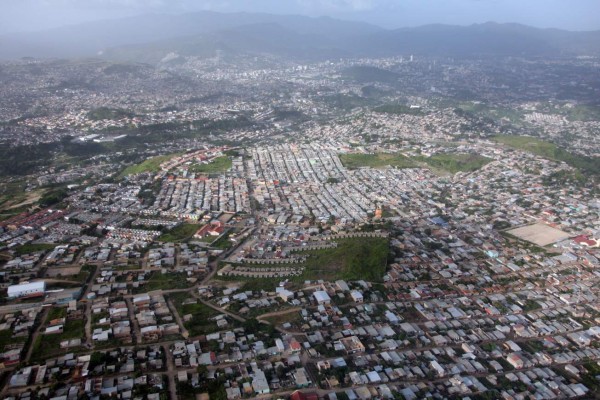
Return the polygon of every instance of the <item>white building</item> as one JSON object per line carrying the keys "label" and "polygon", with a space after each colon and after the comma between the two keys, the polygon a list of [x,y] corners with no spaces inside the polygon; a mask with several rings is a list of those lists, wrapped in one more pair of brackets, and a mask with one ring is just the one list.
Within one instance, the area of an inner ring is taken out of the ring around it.
{"label": "white building", "polygon": [[24,283],[16,285],[12,285],[8,287],[8,291],[7,293],[9,298],[15,298],[35,296],[42,295],[45,293],[46,285],[45,281],[38,281],[36,282],[28,283]]}
{"label": "white building", "polygon": [[252,387],[257,394],[266,394],[270,393],[270,389],[265,375],[263,371],[259,369],[255,372],[252,382]]}
{"label": "white building", "polygon": [[356,290],[353,290],[350,294],[354,302],[358,303],[362,303],[363,301],[363,297],[362,293]]}
{"label": "white building", "polygon": [[324,291],[317,291],[313,294],[318,304],[329,304],[331,300],[329,295]]}

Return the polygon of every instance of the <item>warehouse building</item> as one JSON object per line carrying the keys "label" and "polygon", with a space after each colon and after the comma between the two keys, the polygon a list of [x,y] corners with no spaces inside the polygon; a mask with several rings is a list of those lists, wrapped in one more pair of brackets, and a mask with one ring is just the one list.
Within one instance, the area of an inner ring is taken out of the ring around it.
{"label": "warehouse building", "polygon": [[8,287],[8,291],[7,293],[9,298],[15,298],[30,297],[43,296],[45,292],[46,288],[46,283],[43,281],[36,282],[28,283],[23,283],[16,285],[12,285]]}

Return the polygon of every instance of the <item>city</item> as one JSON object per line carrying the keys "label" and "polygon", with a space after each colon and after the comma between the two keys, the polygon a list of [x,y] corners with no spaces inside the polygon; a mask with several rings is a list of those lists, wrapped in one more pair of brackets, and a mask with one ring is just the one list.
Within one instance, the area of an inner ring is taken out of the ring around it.
{"label": "city", "polygon": [[600,125],[598,56],[541,58],[446,57],[407,54],[390,57],[353,57],[303,63],[268,55],[231,55],[219,50],[213,58],[171,53],[156,66],[94,59],[66,60],[20,59],[0,63],[0,143],[0,397],[7,399],[407,399],[583,399],[600,397]]}

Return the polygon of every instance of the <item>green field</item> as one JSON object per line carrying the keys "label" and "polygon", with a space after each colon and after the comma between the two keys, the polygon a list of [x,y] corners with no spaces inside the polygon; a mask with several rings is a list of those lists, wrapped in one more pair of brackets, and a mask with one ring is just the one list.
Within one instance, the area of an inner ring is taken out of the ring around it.
{"label": "green field", "polygon": [[536,138],[523,136],[507,136],[494,136],[494,141],[501,143],[514,148],[526,151],[547,159],[555,161],[562,161],[575,168],[579,169],[581,172],[593,175],[600,175],[600,157],[586,157],[570,153],[552,143],[541,140]]}
{"label": "green field", "polygon": [[87,115],[88,119],[95,121],[104,120],[118,120],[127,117],[132,117],[134,114],[125,110],[115,108],[101,107],[89,111]]}
{"label": "green field", "polygon": [[19,344],[26,342],[27,338],[28,337],[14,337],[12,332],[11,329],[0,330],[0,352],[3,352],[6,346],[14,345]]}
{"label": "green field", "polygon": [[349,154],[340,154],[339,156],[340,160],[345,167],[349,169],[354,169],[362,167],[381,168],[390,166],[400,168],[417,168],[418,166],[415,162],[408,157],[401,154],[386,153],[368,154],[351,153]]}
{"label": "green field", "polygon": [[[304,267],[304,271],[300,276],[288,278],[292,282],[302,282],[306,280],[324,280],[333,281],[338,279],[355,280],[365,280],[373,282],[381,282],[387,268],[387,259],[389,251],[389,243],[387,238],[370,238],[364,237],[358,238],[339,239],[338,247],[334,248],[296,252],[295,254],[308,256],[303,264],[295,264],[294,267]],[[272,291],[284,279],[280,278],[248,278],[234,276],[230,277],[220,277],[219,280],[247,282],[243,285],[243,290],[260,291],[258,290]],[[261,268],[263,267],[249,264],[243,266]],[[289,264],[281,264],[282,267],[289,267]],[[276,263],[267,267],[277,267]]]}
{"label": "green field", "polygon": [[182,289],[190,287],[191,284],[187,281],[187,277],[185,273],[167,273],[163,274],[155,271],[151,273],[150,277],[146,280],[145,284],[140,286],[136,291],[137,293],[150,292],[148,291],[161,290]]}
{"label": "green field", "polygon": [[171,159],[181,154],[177,153],[175,154],[166,155],[150,158],[139,164],[130,166],[126,168],[121,172],[120,176],[123,177],[130,175],[142,173],[147,172],[156,172],[160,171],[160,164]]}
{"label": "green field", "polygon": [[158,237],[157,241],[166,242],[181,242],[189,239],[200,229],[201,225],[191,224],[182,224],[172,229],[168,232]]}
{"label": "green field", "polygon": [[443,170],[451,173],[464,172],[472,172],[477,170],[489,163],[493,159],[474,154],[437,154],[430,157],[418,157],[416,159],[425,163],[431,167],[438,170]]}
{"label": "green field", "polygon": [[219,312],[197,301],[189,304],[183,304],[183,303],[192,299],[188,293],[176,293],[169,296],[172,300],[180,316],[183,320],[185,315],[192,315],[192,318],[183,324],[192,337],[214,332],[218,330],[217,324],[212,318],[220,314]]}
{"label": "green field", "polygon": [[[466,101],[464,102],[460,102],[455,109],[455,111],[459,116],[464,114],[494,119],[493,120],[507,119],[514,123],[521,123],[523,120],[523,112],[519,110],[509,108],[495,107],[479,102]],[[452,106],[457,104],[450,103],[446,106]]]}
{"label": "green field", "polygon": [[334,248],[309,251],[301,253],[309,256],[305,263],[306,269],[301,278],[310,279],[322,279],[332,281],[337,279],[356,280],[364,280],[376,282],[381,281],[386,270],[389,247],[388,238],[350,238],[338,240],[338,247]]}
{"label": "green field", "polygon": [[410,106],[395,104],[385,104],[387,105],[378,106],[373,109],[375,112],[382,113],[401,115],[424,115],[424,112],[419,108],[411,108]]}
{"label": "green field", "polygon": [[275,326],[279,326],[288,323],[293,324],[291,325],[297,324],[301,324],[302,320],[302,316],[298,310],[290,310],[290,312],[283,314],[279,314],[279,315],[262,318],[260,316],[256,317],[262,321],[265,321]]}
{"label": "green field", "polygon": [[[67,320],[64,326],[62,334],[58,334],[46,335],[40,334],[33,345],[34,346],[32,356],[32,360],[41,360],[54,355],[64,354],[65,350],[60,348],[60,342],[67,340],[79,338],[83,341],[85,337],[85,321],[81,319],[82,320]],[[53,312],[51,311],[47,320],[50,321],[52,316]],[[68,350],[73,352],[73,349]]]}
{"label": "green field", "polygon": [[52,250],[56,247],[56,244],[25,244],[14,248],[15,253],[20,256],[21,255],[28,254],[36,252]]}
{"label": "green field", "polygon": [[484,166],[492,160],[488,158],[474,154],[439,154],[429,157],[408,157],[401,154],[386,153],[366,154],[352,153],[354,154],[340,154],[339,156],[342,163],[347,169],[354,169],[362,167],[378,168],[382,168],[390,166],[400,168],[425,168],[428,166],[433,169],[446,171],[451,173],[462,172],[472,172]]}
{"label": "green field", "polygon": [[215,174],[226,172],[231,169],[232,165],[232,161],[230,157],[226,156],[220,156],[222,157],[217,157],[207,164],[194,164],[190,166],[189,171],[194,173]]}

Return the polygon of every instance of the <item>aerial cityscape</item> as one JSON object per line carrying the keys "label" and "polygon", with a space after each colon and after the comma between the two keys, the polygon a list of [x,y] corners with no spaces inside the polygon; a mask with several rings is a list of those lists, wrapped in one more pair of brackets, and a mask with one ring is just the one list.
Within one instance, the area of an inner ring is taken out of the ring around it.
{"label": "aerial cityscape", "polygon": [[[147,41],[97,34],[95,22],[31,33],[0,34],[16,44],[0,54],[0,399],[135,399],[589,399],[600,397],[600,31],[547,30],[513,24],[487,23],[463,27],[441,26],[387,30],[361,22],[260,14],[201,14],[171,18],[197,18],[211,25],[199,34],[179,19],[169,22],[182,38],[154,35]],[[160,15],[122,20],[132,24],[166,23]],[[82,45],[94,37],[104,46],[100,52]],[[82,33],[68,42],[63,34],[79,29]]]}

